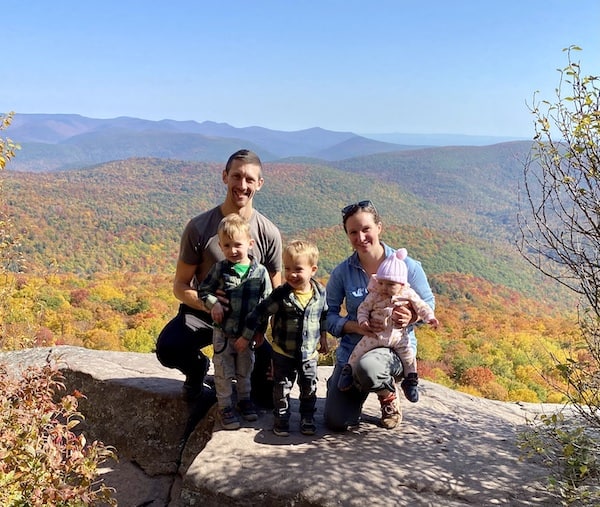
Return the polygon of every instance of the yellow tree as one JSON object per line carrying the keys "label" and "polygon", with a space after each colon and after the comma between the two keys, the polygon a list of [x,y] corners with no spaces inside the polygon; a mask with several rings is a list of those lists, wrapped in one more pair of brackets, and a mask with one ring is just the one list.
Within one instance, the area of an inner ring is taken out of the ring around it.
{"label": "yellow tree", "polygon": [[[5,210],[4,199],[3,180],[0,175],[0,349],[6,345],[6,327],[10,319],[10,300],[14,286],[14,273],[20,269],[19,245],[12,222]],[[6,165],[15,155],[16,150],[21,148],[8,138],[0,137],[0,172],[5,169]],[[5,130],[11,124],[13,113],[5,115],[0,115],[0,131]]]}

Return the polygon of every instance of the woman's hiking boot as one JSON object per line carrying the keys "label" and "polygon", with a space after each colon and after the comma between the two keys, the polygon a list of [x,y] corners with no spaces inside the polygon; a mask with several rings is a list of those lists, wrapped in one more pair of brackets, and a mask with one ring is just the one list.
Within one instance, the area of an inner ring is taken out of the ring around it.
{"label": "woman's hiking boot", "polygon": [[395,428],[402,420],[402,415],[398,405],[395,392],[390,392],[387,396],[379,398],[382,412],[381,423],[382,427],[389,429]]}

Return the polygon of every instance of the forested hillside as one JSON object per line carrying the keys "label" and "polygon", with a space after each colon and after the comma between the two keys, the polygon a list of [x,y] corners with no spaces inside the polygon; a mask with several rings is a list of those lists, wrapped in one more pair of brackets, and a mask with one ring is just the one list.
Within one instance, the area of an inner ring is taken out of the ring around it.
{"label": "forested hillside", "polygon": [[[340,209],[347,203],[369,198],[375,202],[385,220],[384,241],[405,248],[423,263],[437,297],[441,329],[434,332],[424,326],[419,333],[422,370],[430,378],[461,389],[499,399],[556,399],[541,373],[557,380],[548,352],[563,353],[575,338],[575,326],[568,314],[574,303],[524,262],[511,243],[515,230],[517,162],[505,162],[513,147],[501,147],[473,162],[463,149],[449,150],[454,156],[428,154],[422,159],[403,151],[380,160],[378,155],[338,165],[277,163],[265,164],[266,185],[257,197],[256,206],[280,226],[285,238],[304,237],[314,240],[321,250],[319,277],[325,281],[331,268],[351,252],[340,223]],[[175,312],[178,305],[170,291],[180,232],[189,218],[221,201],[225,190],[220,177],[223,164],[157,159],[129,159],[76,170],[51,173],[10,172],[4,175],[8,209],[19,229],[24,257],[28,260],[25,274],[18,276],[11,337],[26,336],[31,321],[40,323],[34,333],[36,344],[70,343],[99,348],[151,351],[157,332]]]}
{"label": "forested hillside", "polygon": [[379,181],[398,184],[402,189],[413,194],[429,205],[442,207],[447,214],[449,208],[451,217],[465,216],[474,227],[466,227],[462,221],[458,223],[458,230],[472,234],[483,235],[505,234],[506,239],[513,237],[516,230],[516,214],[518,198],[518,184],[522,176],[523,165],[530,151],[531,142],[512,142],[480,147],[453,146],[373,155],[332,163],[336,167],[345,171],[375,178]]}
{"label": "forested hillside", "polygon": [[[265,187],[256,197],[257,206],[278,225],[286,237],[301,235],[313,236],[323,251],[321,273],[325,274],[349,252],[340,223],[340,209],[349,202],[372,198],[384,218],[387,241],[395,245],[404,245],[434,273],[454,272],[469,273],[529,294],[538,294],[539,275],[523,261],[511,242],[515,236],[517,166],[513,163],[511,171],[491,177],[494,167],[472,170],[466,165],[461,174],[471,187],[468,193],[459,177],[461,173],[448,163],[446,180],[429,176],[433,166],[430,161],[418,167],[407,162],[400,152],[393,173],[384,164],[378,173],[373,168],[377,161],[362,161],[365,173],[321,165],[275,163],[265,165]],[[181,231],[190,217],[217,204],[224,195],[220,164],[156,159],[129,159],[78,170],[49,173],[9,173],[5,175],[9,213],[14,216],[23,236],[23,250],[33,270],[49,268],[64,272],[89,273],[119,269],[147,272],[164,272],[172,269]],[[457,182],[451,185],[445,183],[451,178]]]}

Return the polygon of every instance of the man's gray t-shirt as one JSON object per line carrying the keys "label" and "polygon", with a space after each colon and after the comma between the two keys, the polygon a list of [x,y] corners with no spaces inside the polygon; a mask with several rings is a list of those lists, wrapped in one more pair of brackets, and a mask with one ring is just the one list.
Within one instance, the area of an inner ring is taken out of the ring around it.
{"label": "man's gray t-shirt", "polygon": [[[219,223],[224,217],[219,206],[214,208],[191,219],[186,226],[181,239],[179,259],[186,264],[197,265],[195,278],[192,282],[193,287],[197,288],[198,284],[204,279],[213,265],[217,262],[225,258],[219,246],[217,231]],[[270,274],[282,271],[282,243],[280,231],[270,220],[254,209],[249,220],[251,235],[255,242],[254,246],[250,252],[257,261],[265,266]]]}

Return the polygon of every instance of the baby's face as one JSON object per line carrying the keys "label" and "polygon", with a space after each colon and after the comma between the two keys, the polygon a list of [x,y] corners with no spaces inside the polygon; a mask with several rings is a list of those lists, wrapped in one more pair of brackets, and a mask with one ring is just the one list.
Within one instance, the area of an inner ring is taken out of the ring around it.
{"label": "baby's face", "polygon": [[397,295],[401,293],[405,284],[388,280],[378,280],[377,284],[379,292],[389,297]]}

